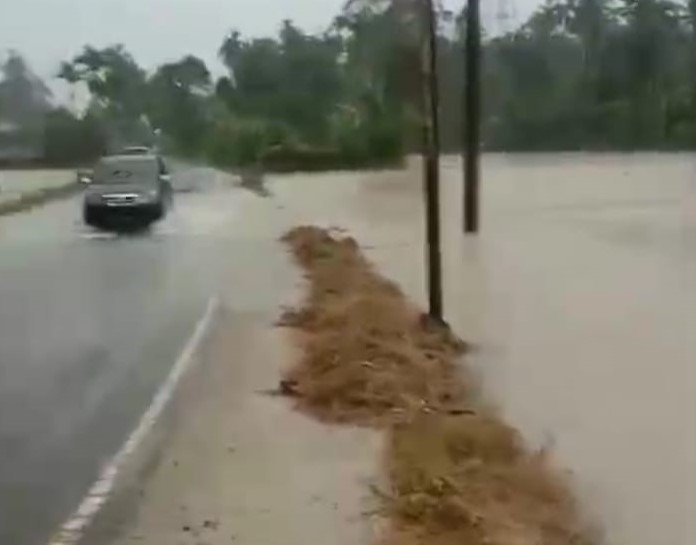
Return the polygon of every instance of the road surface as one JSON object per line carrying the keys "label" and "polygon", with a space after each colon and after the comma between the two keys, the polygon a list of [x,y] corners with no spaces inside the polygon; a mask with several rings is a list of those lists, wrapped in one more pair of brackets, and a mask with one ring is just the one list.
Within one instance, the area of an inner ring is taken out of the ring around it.
{"label": "road surface", "polygon": [[10,545],[44,545],[55,528],[74,509],[99,472],[102,463],[117,450],[151,400],[203,312],[210,296],[215,292],[220,272],[219,257],[228,221],[234,216],[235,192],[228,177],[203,168],[175,173],[174,184],[200,190],[177,195],[174,213],[150,232],[136,236],[117,236],[100,233],[81,225],[79,198],[54,203],[27,213],[1,219],[0,227],[0,543]]}

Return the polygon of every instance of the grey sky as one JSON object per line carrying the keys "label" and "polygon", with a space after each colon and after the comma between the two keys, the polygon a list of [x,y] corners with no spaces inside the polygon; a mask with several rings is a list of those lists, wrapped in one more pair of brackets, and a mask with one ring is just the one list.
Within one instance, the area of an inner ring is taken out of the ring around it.
{"label": "grey sky", "polygon": [[[216,73],[221,70],[216,58],[216,52],[225,34],[233,27],[248,35],[266,35],[275,33],[283,19],[289,18],[308,31],[324,30],[345,0],[0,0],[0,58],[10,48],[20,51],[39,75],[50,78],[55,72],[59,62],[76,54],[87,43],[97,46],[123,43],[141,65],[149,69],[164,61],[175,59],[188,52],[202,57]],[[540,0],[482,0],[484,16],[489,22],[502,5],[518,18],[524,16]],[[445,0],[448,7],[460,9],[465,0]]]}

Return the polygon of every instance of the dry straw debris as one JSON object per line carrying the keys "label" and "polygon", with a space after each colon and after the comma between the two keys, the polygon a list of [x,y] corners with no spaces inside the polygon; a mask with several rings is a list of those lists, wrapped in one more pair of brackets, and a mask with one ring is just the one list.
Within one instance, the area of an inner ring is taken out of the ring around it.
{"label": "dry straw debris", "polygon": [[528,452],[517,432],[501,420],[495,412],[481,406],[466,373],[461,357],[467,347],[445,327],[432,323],[408,302],[396,285],[378,275],[352,238],[309,225],[292,229],[283,237],[309,280],[309,293],[301,309],[285,311],[280,324],[298,330],[303,356],[281,381],[281,392],[295,397],[298,407],[325,421],[382,427],[388,435],[385,463],[390,489],[379,492],[390,520],[390,529],[382,539],[385,545],[426,543],[439,545],[587,545],[594,542],[592,533],[582,521],[565,477],[550,466],[545,453]]}

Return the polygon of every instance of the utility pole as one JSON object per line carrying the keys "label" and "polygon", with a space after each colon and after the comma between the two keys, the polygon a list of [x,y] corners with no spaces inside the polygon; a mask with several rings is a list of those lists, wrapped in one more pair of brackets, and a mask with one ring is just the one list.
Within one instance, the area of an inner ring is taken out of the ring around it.
{"label": "utility pole", "polygon": [[423,3],[426,10],[425,18],[426,24],[426,37],[423,41],[424,47],[423,63],[424,67],[424,100],[423,141],[424,147],[424,185],[425,197],[429,308],[430,317],[439,322],[443,322],[442,287],[442,274],[440,244],[439,165],[440,148],[439,129],[439,93],[437,67],[437,24],[433,0],[425,0]]}
{"label": "utility pole", "polygon": [[481,39],[480,16],[480,0],[467,0],[465,55],[466,63],[464,97],[464,152],[463,161],[464,165],[463,218],[464,233],[475,233],[479,231],[480,218],[479,213],[480,187],[480,128],[481,106]]}

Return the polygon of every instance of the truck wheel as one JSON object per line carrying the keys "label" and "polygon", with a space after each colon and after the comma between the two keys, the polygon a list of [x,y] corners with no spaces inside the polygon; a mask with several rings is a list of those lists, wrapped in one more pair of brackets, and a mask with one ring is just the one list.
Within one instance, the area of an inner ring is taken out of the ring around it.
{"label": "truck wheel", "polygon": [[96,227],[100,226],[100,218],[98,212],[91,207],[84,207],[83,212],[83,219],[85,224],[89,226]]}
{"label": "truck wheel", "polygon": [[154,221],[158,221],[163,218],[164,214],[164,205],[161,203],[154,205],[152,209],[151,218]]}

